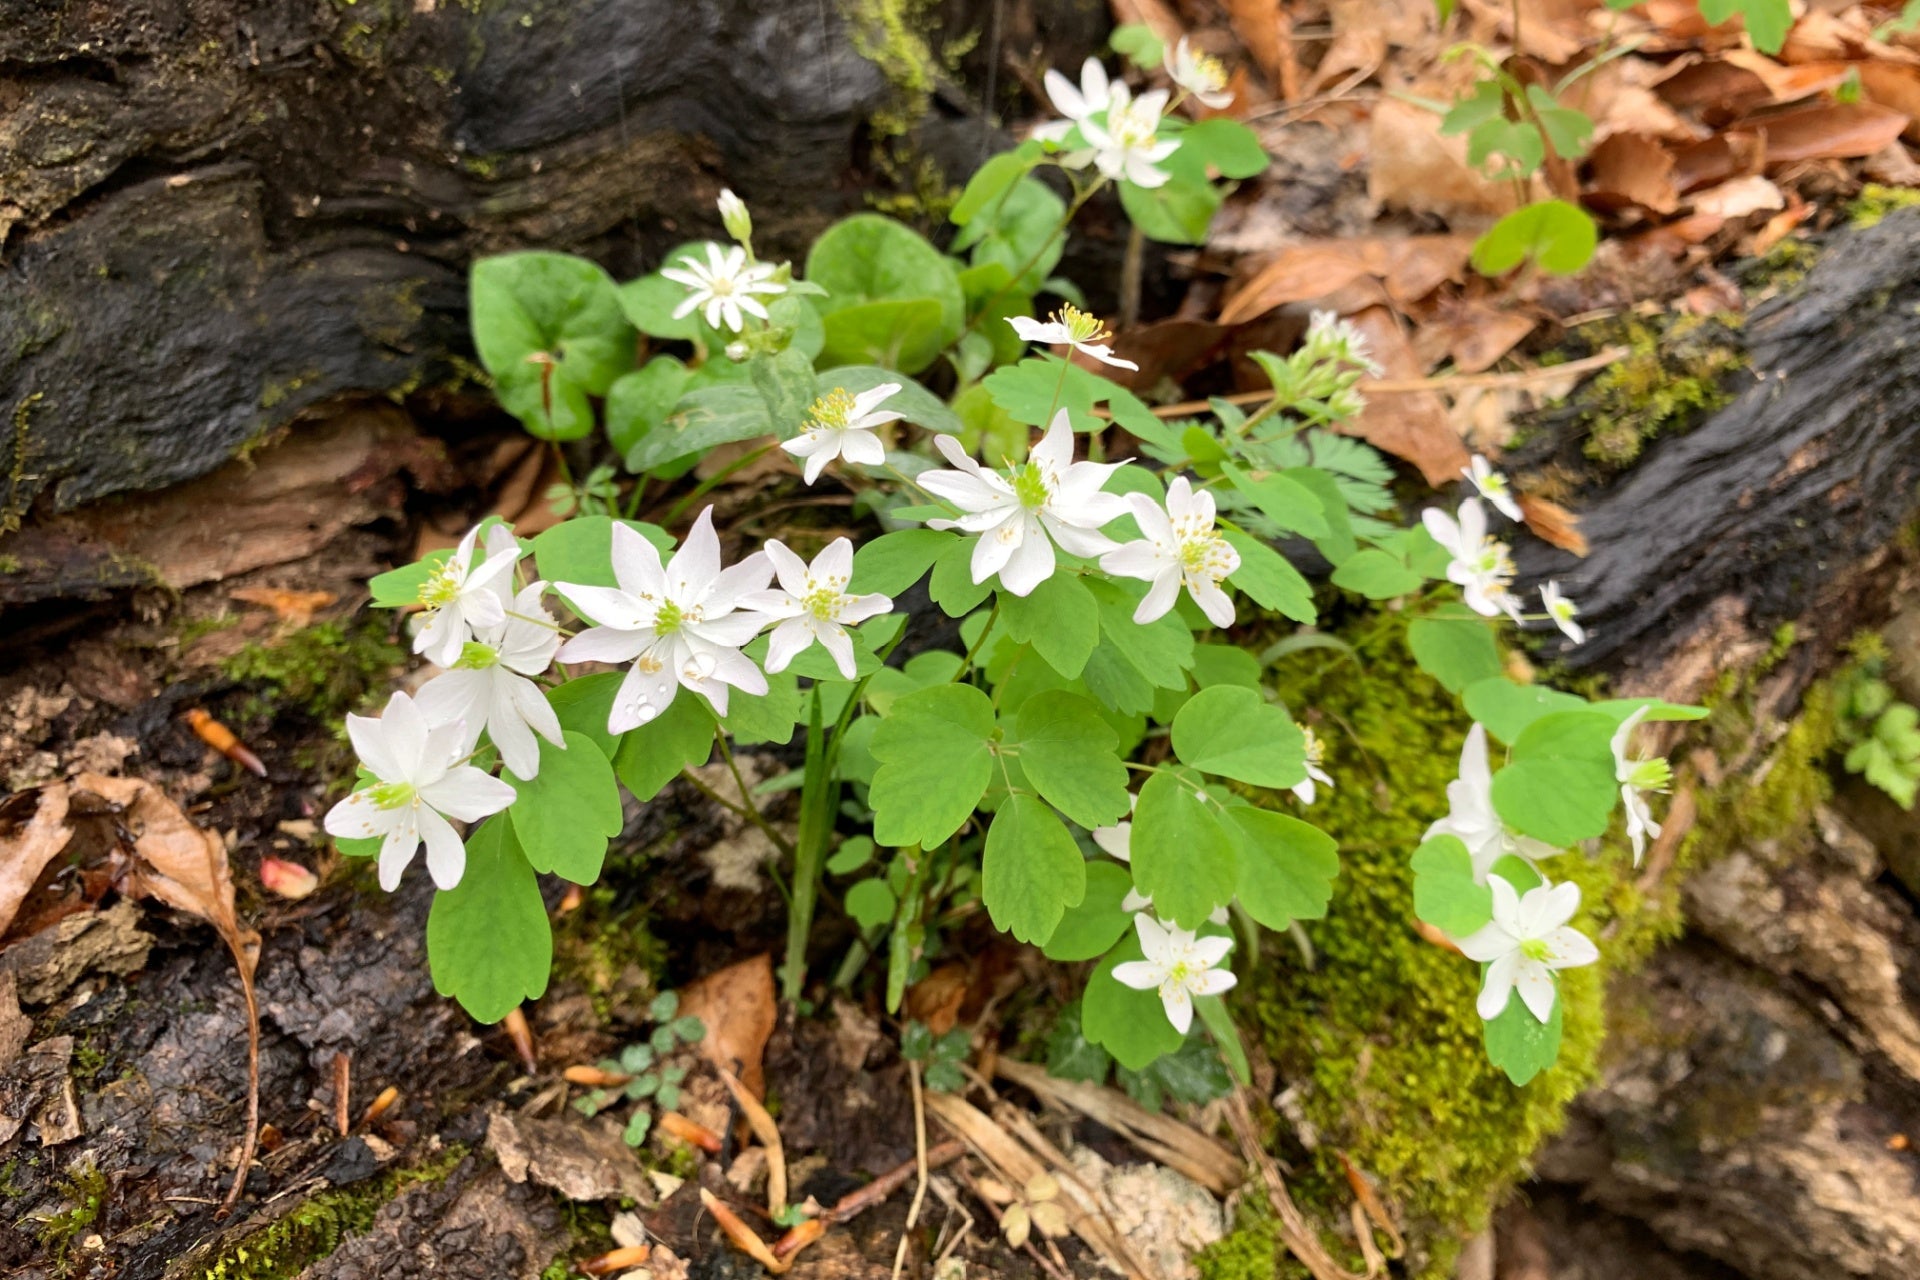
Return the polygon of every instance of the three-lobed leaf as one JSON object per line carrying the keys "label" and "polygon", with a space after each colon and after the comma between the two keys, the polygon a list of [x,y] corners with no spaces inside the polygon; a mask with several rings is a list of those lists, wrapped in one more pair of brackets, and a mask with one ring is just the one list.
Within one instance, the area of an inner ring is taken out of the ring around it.
{"label": "three-lobed leaf", "polygon": [[971,815],[992,779],[994,712],[987,695],[970,685],[956,683],[936,686],[898,697],[874,734],[870,750],[879,764],[868,795],[875,815],[874,839],[885,846],[937,846],[958,831]]}
{"label": "three-lobed leaf", "polygon": [[1153,899],[1156,914],[1187,929],[1197,929],[1213,911],[1233,898],[1240,881],[1238,833],[1229,830],[1217,805],[1201,796],[1189,783],[1170,771],[1154,774],[1141,789],[1131,831],[1132,871],[1139,890]]}
{"label": "three-lobed leaf", "polygon": [[619,833],[624,821],[614,769],[591,736],[577,732],[564,732],[565,749],[539,737],[540,767],[535,777],[524,781],[508,773],[507,778],[519,794],[507,812],[526,860],[536,871],[556,874],[576,884],[589,885],[598,880],[609,839]]}
{"label": "three-lobed leaf", "polygon": [[982,857],[982,897],[994,926],[1025,943],[1046,944],[1068,909],[1082,902],[1086,889],[1086,864],[1071,834],[1050,807],[1030,795],[1015,793],[998,809],[989,828]]}
{"label": "three-lobed leaf", "polygon": [[1264,787],[1288,788],[1306,780],[1305,737],[1284,710],[1270,703],[1255,689],[1230,684],[1201,689],[1181,709],[1172,723],[1172,745],[1182,762],[1201,771]]}
{"label": "three-lobed leaf", "polygon": [[1271,930],[1285,930],[1293,921],[1324,917],[1340,867],[1335,839],[1308,823],[1276,812],[1237,804],[1225,812],[1240,836],[1238,901],[1255,920]]}
{"label": "three-lobed leaf", "polygon": [[526,1000],[539,998],[547,987],[552,961],[552,932],[538,882],[504,815],[488,820],[468,835],[466,869],[457,887],[436,893],[427,922],[426,938],[432,978],[437,993],[456,999],[476,1022],[496,1023]]}
{"label": "three-lobed leaf", "polygon": [[1065,691],[1050,691],[1033,696],[1022,705],[1017,719],[1019,764],[1027,779],[1047,801],[1082,827],[1093,828],[1119,822],[1128,812],[1127,770],[1117,754],[1118,736],[1091,701]]}

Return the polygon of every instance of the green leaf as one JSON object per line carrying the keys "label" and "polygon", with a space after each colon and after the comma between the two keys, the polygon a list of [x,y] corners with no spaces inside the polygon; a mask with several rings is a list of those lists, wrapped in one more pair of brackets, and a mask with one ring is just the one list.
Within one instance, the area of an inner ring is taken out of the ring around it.
{"label": "green leaf", "polygon": [[811,358],[801,351],[789,348],[772,355],[755,355],[748,363],[749,377],[766,404],[775,435],[782,440],[791,439],[802,433],[810,409],[820,391],[813,369]]}
{"label": "green leaf", "polygon": [[1228,580],[1264,608],[1273,610],[1292,620],[1306,624],[1313,624],[1317,618],[1310,584],[1287,560],[1265,543],[1241,531],[1231,529],[1223,531],[1226,540],[1240,556],[1241,563]]}
{"label": "green leaf", "polygon": [[[419,561],[373,576],[368,583],[374,607],[401,608],[419,603],[420,590],[453,553],[451,548],[430,553]],[[479,559],[484,560],[483,551]]]}
{"label": "green leaf", "polygon": [[1121,904],[1134,885],[1127,870],[1113,862],[1102,860],[1085,864],[1085,893],[1080,903],[1067,910],[1042,949],[1048,958],[1061,962],[1073,962],[1093,959],[1102,955],[1130,930],[1132,913],[1122,910]]}
{"label": "green leaf", "polygon": [[1222,192],[1201,176],[1173,171],[1173,166],[1162,164],[1170,173],[1169,181],[1158,187],[1146,189],[1126,180],[1118,183],[1122,206],[1133,225],[1147,238],[1164,243],[1187,245],[1205,244],[1208,229],[1223,200]]}
{"label": "green leaf", "polygon": [[1131,831],[1132,871],[1139,890],[1153,899],[1156,914],[1187,929],[1197,929],[1215,909],[1233,898],[1240,878],[1238,840],[1213,807],[1172,772],[1155,773],[1140,791]]}
{"label": "green leaf", "polygon": [[1095,404],[1106,398],[1112,385],[1098,375],[1050,355],[1028,358],[995,371],[982,381],[995,403],[1018,422],[1045,429],[1058,409],[1067,409],[1075,431],[1090,432],[1105,424],[1092,413]]}
{"label": "green leaf", "polygon": [[951,617],[960,618],[972,612],[993,592],[993,577],[981,584],[972,580],[971,557],[979,538],[967,538],[953,542],[936,560],[928,586],[929,598]]}
{"label": "green leaf", "polygon": [[1108,41],[1113,50],[1144,70],[1154,70],[1163,64],[1166,44],[1144,23],[1129,23],[1115,27]]}
{"label": "green leaf", "polygon": [[1250,806],[1235,805],[1225,811],[1239,833],[1239,877],[1237,897],[1250,916],[1269,929],[1284,930],[1295,920],[1324,918],[1340,866],[1335,839],[1310,824],[1288,816]]}
{"label": "green leaf", "polygon": [[952,434],[962,431],[962,424],[957,414],[918,382],[901,376],[896,370],[872,365],[851,364],[829,369],[818,375],[819,392],[825,394],[837,388],[856,395],[890,382],[900,388],[887,398],[880,408],[902,414],[904,420],[934,432]]}
{"label": "green leaf", "polygon": [[946,684],[898,697],[875,733],[870,750],[880,763],[868,795],[875,814],[874,839],[881,845],[936,847],[957,831],[973,813],[991,778],[994,710],[986,694],[970,685]]}
{"label": "green leaf", "polygon": [[883,879],[871,878],[856,883],[849,888],[845,897],[845,910],[862,928],[871,929],[892,921],[896,908],[896,898]]}
{"label": "green leaf", "polygon": [[1103,1084],[1112,1066],[1111,1056],[1102,1048],[1086,1038],[1082,1026],[1080,1001],[1074,1000],[1061,1009],[1048,1036],[1047,1053],[1047,1072],[1056,1079]]}
{"label": "green leaf", "polygon": [[1584,699],[1540,685],[1522,685],[1502,676],[1477,681],[1466,687],[1461,696],[1463,704],[1469,715],[1502,742],[1512,744],[1529,725],[1543,716],[1554,712],[1591,709]]}
{"label": "green leaf", "polygon": [[1095,704],[1070,692],[1056,691],[1035,695],[1021,707],[1018,718],[1018,758],[1023,773],[1044,798],[1073,821],[1088,829],[1118,822],[1128,814],[1127,770],[1116,753],[1118,738]]}
{"label": "green leaf", "polygon": [[1537,262],[1542,269],[1557,274],[1571,274],[1580,270],[1592,258],[1599,234],[1592,218],[1576,205],[1557,199],[1530,204],[1505,215],[1476,242],[1471,257],[1475,269],[1488,276],[1502,275],[1529,258]]}
{"label": "green leaf", "polygon": [[[1141,1105],[1157,1111],[1165,1097],[1191,1105],[1201,1105],[1224,1096],[1232,1090],[1233,1081],[1219,1051],[1203,1037],[1189,1034],[1174,1052],[1161,1056],[1138,1073],[1122,1068],[1116,1081]],[[1224,1013],[1224,1007],[1217,996],[1210,1002]],[[1195,1000],[1196,1012],[1201,1001]]]}
{"label": "green leaf", "polygon": [[855,553],[849,590],[858,594],[875,593],[898,596],[921,579],[944,552],[960,541],[953,533],[920,528],[897,530],[862,544]]}
{"label": "green leaf", "polygon": [[1498,155],[1507,158],[1507,165],[1492,166],[1493,172],[1525,177],[1536,172],[1544,160],[1546,152],[1545,142],[1540,130],[1530,122],[1494,118],[1477,125],[1469,134],[1467,153],[1468,164],[1482,169],[1492,157]]}
{"label": "green leaf", "polygon": [[[969,250],[973,266],[996,265],[1005,268],[1013,291],[1028,297],[1041,292],[1064,252],[1065,236],[1061,226],[1067,209],[1061,198],[1042,182],[1023,175],[1010,187],[1003,198],[989,205],[954,238],[954,251]],[[1013,278],[1025,266],[1025,274]]]}
{"label": "green leaf", "polygon": [[1136,934],[1130,929],[1089,978],[1082,1002],[1082,1032],[1089,1041],[1105,1048],[1120,1065],[1138,1072],[1163,1055],[1177,1051],[1184,1037],[1172,1027],[1156,991],[1129,988],[1112,977],[1115,966],[1143,958]]}
{"label": "green leaf", "polygon": [[540,737],[540,768],[535,778],[522,780],[508,772],[507,779],[519,794],[507,812],[527,861],[536,871],[556,874],[579,885],[591,885],[598,879],[609,839],[621,832],[623,821],[619,790],[611,764],[589,735],[565,732],[565,750]]}
{"label": "green leaf", "polygon": [[[598,515],[574,517],[545,530],[532,540],[533,553],[541,575],[547,581],[612,587],[618,584],[612,568],[611,549],[613,518]],[[671,536],[657,526],[636,521],[623,521],[666,555],[674,548]]]}
{"label": "green leaf", "polygon": [[548,691],[546,695],[564,731],[587,736],[605,757],[613,759],[621,740],[609,732],[612,705],[625,674],[615,671],[574,678]]}
{"label": "green leaf", "polygon": [[1172,746],[1182,762],[1203,772],[1275,789],[1290,788],[1306,779],[1304,736],[1285,711],[1269,702],[1258,691],[1237,685],[1220,685],[1199,691],[1181,709],[1172,723]]}
{"label": "green leaf", "polygon": [[1409,625],[1407,635],[1409,648],[1417,665],[1450,692],[1458,695],[1474,682],[1502,675],[1503,668],[1490,624],[1475,616],[1438,616],[1414,619]]}
{"label": "green leaf", "polygon": [[1180,151],[1210,167],[1231,180],[1256,177],[1264,173],[1271,162],[1254,131],[1238,121],[1222,116],[1214,116],[1191,125],[1179,133]]}
{"label": "green leaf", "polygon": [[1390,599],[1408,594],[1418,589],[1425,581],[1422,575],[1409,568],[1401,559],[1382,550],[1370,548],[1356,552],[1334,571],[1331,579],[1335,585],[1374,600]]}
{"label": "green leaf", "polygon": [[1036,652],[1056,671],[1069,678],[1078,678],[1098,643],[1100,631],[1099,610],[1093,595],[1078,575],[1058,571],[1023,598],[1004,590],[999,593],[1000,621],[1013,641],[1032,644]]}
{"label": "green leaf", "polygon": [[690,375],[686,366],[673,356],[655,356],[641,369],[622,375],[612,386],[608,394],[605,410],[607,439],[624,460],[642,439],[665,422],[683,394]]}
{"label": "green leaf", "polygon": [[1410,863],[1414,876],[1414,910],[1417,918],[1456,938],[1464,938],[1481,928],[1491,919],[1491,892],[1487,885],[1475,882],[1470,851],[1457,836],[1442,835],[1427,840],[1415,850]]}
{"label": "green leaf", "polygon": [[829,292],[812,300],[826,322],[826,345],[821,357],[826,364],[859,363],[884,364],[907,373],[918,373],[961,333],[965,320],[964,298],[952,262],[909,227],[878,214],[862,212],[833,225],[816,240],[807,258],[805,277]]}
{"label": "green leaf", "polygon": [[641,801],[652,800],[684,767],[705,765],[713,748],[715,723],[707,704],[696,695],[682,689],[660,716],[625,733],[613,762],[617,776],[632,794]]}
{"label": "green leaf", "polygon": [[[1223,1095],[1231,1089],[1232,1081],[1237,1080],[1243,1085],[1251,1085],[1251,1068],[1237,1028],[1234,1024],[1222,996],[1203,996],[1194,1001],[1195,1009],[1214,1041],[1219,1057],[1230,1071],[1230,1078],[1218,1092],[1201,1101]],[[1185,1054],[1175,1054],[1174,1061],[1182,1058]],[[1176,1092],[1170,1082],[1168,1091]]]}
{"label": "green leaf", "polygon": [[985,844],[982,863],[982,896],[994,926],[1025,943],[1046,944],[1067,909],[1083,901],[1086,885],[1086,864],[1071,834],[1049,806],[1026,794],[1014,793],[994,816]]}
{"label": "green leaf", "polygon": [[1774,54],[1780,51],[1793,24],[1792,15],[1788,0],[1700,0],[1700,12],[1707,22],[1716,25],[1727,22],[1736,12],[1744,16],[1746,28],[1757,49],[1764,53]]}
{"label": "green leaf", "polygon": [[652,471],[681,458],[704,453],[720,445],[777,434],[765,397],[753,385],[735,382],[697,388],[686,393],[663,424],[641,437],[625,459],[627,468],[635,473]]}
{"label": "green leaf", "polygon": [[439,995],[455,998],[474,1020],[488,1024],[499,1021],[526,1000],[539,998],[547,988],[552,962],[552,933],[537,880],[503,815],[494,817],[468,835],[466,870],[456,888],[436,893],[428,918],[426,938],[433,983]]}
{"label": "green leaf", "polygon": [[[669,1022],[677,1016],[679,1007],[679,996],[677,991],[667,990],[657,994],[649,1006],[648,1015],[651,1020],[657,1022]],[[631,1072],[641,1068],[627,1068]]]}
{"label": "green leaf", "polygon": [[1514,991],[1501,1015],[1484,1024],[1484,1043],[1490,1061],[1505,1072],[1514,1086],[1523,1086],[1557,1060],[1563,1029],[1563,1001],[1556,999],[1550,1019],[1544,1025],[1536,1019]]}
{"label": "green leaf", "polygon": [[1235,685],[1258,690],[1262,672],[1261,661],[1257,656],[1234,644],[1202,644],[1195,645],[1192,675],[1197,688],[1206,689],[1218,685]]}
{"label": "green leaf", "polygon": [[1514,740],[1511,762],[1494,774],[1491,793],[1496,812],[1510,828],[1562,848],[1605,833],[1619,792],[1610,740],[1616,726],[1611,718],[1588,710],[1553,712],[1533,722]]}
{"label": "green leaf", "polygon": [[[701,336],[702,326],[700,314],[696,310],[676,320],[672,314],[690,295],[686,287],[663,276],[657,270],[619,287],[619,303],[629,322],[642,333],[671,340],[698,341]],[[700,241],[681,244],[663,256],[661,262],[663,266],[679,268],[684,266],[682,259],[691,257],[704,264],[710,242]]]}
{"label": "green leaf", "polygon": [[990,205],[1005,196],[1021,178],[1028,175],[1044,155],[1042,149],[1036,142],[993,155],[971,177],[948,215],[954,225],[964,227]]}
{"label": "green leaf", "polygon": [[[727,714],[720,720],[724,729],[737,745],[771,744],[783,745],[791,741],[794,729],[803,714],[795,669],[804,663],[797,657],[794,664],[785,671],[768,676],[768,693],[757,695],[734,689],[729,692]],[[833,678],[839,678],[836,670]]]}
{"label": "green leaf", "polygon": [[1348,502],[1334,474],[1319,467],[1293,467],[1281,473],[1316,496],[1327,527],[1326,535],[1313,538],[1316,548],[1336,567],[1357,552],[1358,546],[1352,531]]}
{"label": "green leaf", "polygon": [[1259,510],[1283,529],[1317,539],[1328,537],[1330,531],[1321,497],[1283,472],[1251,473],[1229,462],[1223,462],[1221,469],[1239,492],[1247,497]]}
{"label": "green leaf", "polygon": [[493,377],[498,400],[533,434],[544,439],[581,439],[594,428],[594,418],[586,396],[605,396],[615,379],[630,366],[635,336],[623,313],[613,281],[594,263],[571,255],[552,253],[516,253],[480,259],[470,271],[471,321],[475,345],[483,365]]}
{"label": "green leaf", "polygon": [[1539,84],[1527,86],[1527,96],[1556,155],[1565,159],[1576,159],[1585,154],[1594,130],[1593,120],[1581,111],[1560,106],[1552,94]]}
{"label": "green leaf", "polygon": [[854,836],[846,839],[825,863],[826,872],[836,875],[849,874],[866,866],[873,860],[876,845],[868,836]]}
{"label": "green leaf", "polygon": [[1186,670],[1193,664],[1193,637],[1174,612],[1146,625],[1132,621],[1140,597],[1115,582],[1088,578],[1086,585],[1098,604],[1101,632],[1112,650],[1154,687],[1178,689],[1186,687]]}

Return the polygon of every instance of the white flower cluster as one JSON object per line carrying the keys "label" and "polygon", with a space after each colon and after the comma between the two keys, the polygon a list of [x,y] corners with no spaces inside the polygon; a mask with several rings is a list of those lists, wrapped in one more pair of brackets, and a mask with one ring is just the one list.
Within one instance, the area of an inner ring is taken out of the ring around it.
{"label": "white flower cluster", "polygon": [[[1448,580],[1461,586],[1466,604],[1483,616],[1495,617],[1505,613],[1517,623],[1524,622],[1520,601],[1509,589],[1516,571],[1508,543],[1490,536],[1482,498],[1511,521],[1521,521],[1524,517],[1506,477],[1478,454],[1462,472],[1479,496],[1464,499],[1454,517],[1434,507],[1422,511],[1424,527],[1451,558],[1447,571]],[[1574,645],[1585,643],[1586,631],[1577,620],[1579,609],[1554,580],[1539,588],[1546,621],[1551,621]]]}
{"label": "white flower cluster", "polygon": [[[1599,954],[1591,941],[1566,925],[1580,906],[1580,888],[1569,881],[1555,885],[1538,866],[1561,850],[1508,829],[1494,808],[1486,729],[1476,722],[1470,729],[1461,755],[1458,779],[1448,785],[1449,814],[1430,825],[1423,837],[1456,836],[1467,848],[1476,882],[1487,885],[1492,893],[1493,921],[1470,936],[1453,940],[1464,955],[1488,965],[1478,1006],[1481,1017],[1491,1020],[1503,1011],[1516,988],[1529,1009],[1543,1023],[1549,1018],[1556,996],[1551,971],[1594,963]],[[1672,775],[1667,760],[1629,755],[1631,737],[1648,713],[1644,706],[1622,722],[1611,742],[1636,867],[1642,861],[1648,837],[1658,838],[1662,827],[1653,817],[1644,793],[1667,790]],[[1541,883],[1521,895],[1495,867],[1505,856],[1519,858],[1541,876]]]}
{"label": "white flower cluster", "polygon": [[[535,680],[557,660],[630,663],[611,709],[608,732],[620,734],[660,715],[683,687],[704,697],[724,716],[733,687],[758,695],[768,691],[766,672],[781,672],[804,649],[818,642],[847,679],[856,675],[855,651],[845,627],[892,610],[887,596],[847,594],[853,556],[850,540],[837,538],[809,564],[776,539],[732,567],[725,567],[708,507],[669,561],[628,524],[613,525],[611,559],[616,586],[536,581],[515,589],[514,570],[524,551],[504,524],[486,530],[483,558],[475,563],[482,530],[472,530],[421,587],[414,650],[445,668],[411,696],[396,692],[379,718],[348,715],[347,728],[362,765],[374,780],[334,806],[324,819],[327,832],[342,839],[378,838],[380,884],[391,891],[423,841],[433,882],[442,890],[457,886],[465,867],[464,841],[447,820],[473,822],[507,808],[517,795],[514,785],[469,763],[485,733],[513,778],[531,781],[540,770],[540,737],[565,750],[561,724]],[[560,626],[541,600],[552,589],[592,625],[563,643]],[[764,671],[741,647],[771,627]]]}
{"label": "white flower cluster", "polygon": [[1032,136],[1052,145],[1065,145],[1076,133],[1081,144],[1060,157],[1062,166],[1080,170],[1092,165],[1108,180],[1126,180],[1141,188],[1156,188],[1168,182],[1170,175],[1158,166],[1178,149],[1178,139],[1160,137],[1160,127],[1171,97],[1167,89],[1151,90],[1135,98],[1125,82],[1110,80],[1099,60],[1089,57],[1084,64],[1079,87],[1058,72],[1050,69],[1043,80],[1050,100],[1065,118],[1036,127]]}

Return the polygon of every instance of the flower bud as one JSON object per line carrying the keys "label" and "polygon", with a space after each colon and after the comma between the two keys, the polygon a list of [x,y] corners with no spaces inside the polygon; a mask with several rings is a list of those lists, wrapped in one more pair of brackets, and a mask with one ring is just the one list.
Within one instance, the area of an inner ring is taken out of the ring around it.
{"label": "flower bud", "polygon": [[751,348],[747,342],[740,340],[736,340],[728,343],[725,349],[725,353],[729,359],[737,363],[747,361],[751,355]]}
{"label": "flower bud", "polygon": [[732,238],[744,245],[751,241],[752,233],[752,220],[746,205],[731,189],[723,189],[718,200],[718,207],[725,229]]}

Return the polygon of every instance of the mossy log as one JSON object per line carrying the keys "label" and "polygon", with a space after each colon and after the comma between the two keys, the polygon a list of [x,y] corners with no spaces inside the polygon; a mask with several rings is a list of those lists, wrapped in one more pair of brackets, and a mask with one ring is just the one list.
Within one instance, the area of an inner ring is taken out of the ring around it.
{"label": "mossy log", "polygon": [[[874,188],[861,163],[942,92],[968,127],[927,122],[927,160],[910,178],[946,190],[936,152],[949,145],[959,177],[979,158],[987,127],[941,58],[987,30],[995,7],[983,0],[776,1],[526,0],[0,0],[0,487],[0,531],[15,527],[38,500],[59,512],[116,493],[159,488],[204,474],[305,407],[355,392],[390,393],[456,378],[464,366],[466,265],[478,254],[529,247],[587,252],[624,277],[652,268],[665,248],[719,230],[712,200],[729,183],[754,204],[765,248],[794,252],[831,217],[860,208]],[[1065,0],[1023,8],[1027,49],[1091,47],[1103,15]]]}

